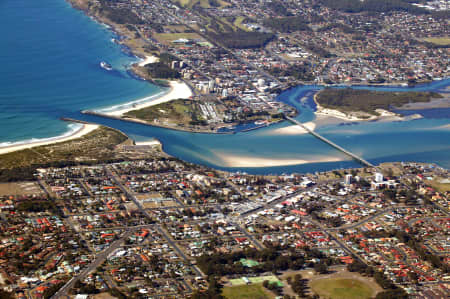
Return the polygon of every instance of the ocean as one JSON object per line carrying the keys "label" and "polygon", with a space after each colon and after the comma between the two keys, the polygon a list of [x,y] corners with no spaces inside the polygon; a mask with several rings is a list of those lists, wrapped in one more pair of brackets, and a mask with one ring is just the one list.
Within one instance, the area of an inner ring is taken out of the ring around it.
{"label": "ocean", "polygon": [[[127,67],[139,59],[126,54],[120,46],[112,42],[114,35],[106,26],[93,21],[82,12],[74,9],[65,0],[46,0],[38,1],[16,0],[2,0],[0,4],[0,17],[7,26],[0,26],[2,41],[0,60],[0,140],[2,144],[33,140],[52,137],[65,134],[70,130],[74,130],[79,126],[59,121],[60,117],[70,117],[85,109],[103,108],[126,102],[138,100],[162,91],[161,88],[134,78],[127,73]],[[108,62],[115,68],[110,72],[101,68],[99,64],[103,60]]]}
{"label": "ocean", "polygon": [[[0,58],[0,83],[0,145],[54,137],[69,133],[80,125],[60,121],[59,117],[67,117],[94,122],[116,128],[138,141],[156,138],[162,142],[164,150],[169,154],[184,160],[226,170],[263,174],[272,173],[307,172],[324,171],[339,168],[356,167],[360,165],[335,149],[308,134],[300,134],[286,128],[292,125],[285,122],[261,129],[229,135],[201,134],[176,131],[81,114],[81,110],[107,109],[124,103],[141,100],[163,92],[161,88],[130,76],[127,71],[128,66],[138,60],[112,41],[115,36],[107,27],[94,21],[62,0],[43,0],[38,3],[22,0],[5,0],[0,3],[0,15],[8,26],[0,28],[3,39]],[[372,122],[319,126],[316,130],[334,142],[374,163],[390,161],[408,161],[431,162],[450,168],[450,109],[430,109],[425,111],[410,111],[424,114],[425,118],[417,120],[401,122]],[[322,88],[317,86],[299,86],[283,93],[278,99],[295,106],[302,113],[296,118],[303,122],[314,121],[315,106],[312,100],[313,93]],[[447,92],[450,80],[446,79],[412,89]],[[383,88],[359,87],[381,90],[403,91],[411,89],[402,87],[387,87]],[[99,66],[100,61],[108,61],[113,67],[114,71],[106,71]],[[260,164],[265,167],[255,167]]]}

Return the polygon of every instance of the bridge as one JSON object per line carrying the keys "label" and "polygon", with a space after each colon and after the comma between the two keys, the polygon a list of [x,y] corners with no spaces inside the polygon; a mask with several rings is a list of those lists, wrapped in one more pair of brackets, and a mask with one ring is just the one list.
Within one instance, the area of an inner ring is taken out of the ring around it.
{"label": "bridge", "polygon": [[326,143],[340,151],[349,156],[356,161],[366,166],[371,167],[377,167],[372,164],[361,157],[360,157],[353,153],[345,149],[326,138],[312,130],[297,120],[291,117],[287,116],[285,116],[286,119],[297,125],[301,127],[309,133],[320,140]]}

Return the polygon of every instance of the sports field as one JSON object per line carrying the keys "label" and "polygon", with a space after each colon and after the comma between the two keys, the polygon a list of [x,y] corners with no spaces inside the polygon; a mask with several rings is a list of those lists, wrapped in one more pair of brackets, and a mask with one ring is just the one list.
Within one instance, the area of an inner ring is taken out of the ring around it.
{"label": "sports field", "polygon": [[271,299],[275,297],[268,292],[270,291],[265,290],[262,284],[253,284],[249,285],[244,285],[227,287],[223,288],[222,294],[225,298],[230,299]]}
{"label": "sports field", "polygon": [[363,282],[359,280],[346,278],[332,278],[328,279],[321,279],[312,281],[310,285],[313,292],[319,295],[323,298],[340,299],[366,299],[370,298],[375,295],[375,290],[367,283]]}

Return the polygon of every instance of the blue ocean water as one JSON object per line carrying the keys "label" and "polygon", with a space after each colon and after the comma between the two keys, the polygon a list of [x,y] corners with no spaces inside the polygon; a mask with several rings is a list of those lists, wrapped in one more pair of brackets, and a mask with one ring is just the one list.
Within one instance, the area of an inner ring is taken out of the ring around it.
{"label": "blue ocean water", "polygon": [[[119,46],[111,42],[112,32],[71,7],[63,0],[43,0],[38,3],[22,0],[2,0],[0,4],[0,16],[8,26],[0,26],[0,32],[3,38],[0,59],[0,143],[13,142],[58,136],[75,127],[59,120],[60,116],[95,122],[119,129],[138,141],[156,137],[163,143],[165,152],[184,160],[226,170],[237,170],[256,173],[310,172],[360,166],[348,157],[310,135],[289,131],[290,124],[285,122],[258,130],[228,135],[200,134],[176,131],[81,114],[81,110],[103,108],[141,99],[162,92],[160,88],[132,77],[126,71],[128,65],[137,59],[124,53]],[[410,161],[433,162],[445,167],[450,167],[450,124],[448,110],[434,110],[422,111],[424,119],[402,122],[370,122],[347,125],[320,125],[316,130],[333,141],[375,163],[387,161]],[[311,96],[322,87],[312,86],[299,86],[280,95],[278,99],[296,107],[302,113],[296,118],[303,122],[314,121],[315,106]],[[418,86],[412,90],[430,90],[448,93],[449,79]],[[98,67],[101,60],[108,61],[115,68],[111,73]],[[405,91],[410,89],[402,87],[384,87],[377,90]],[[256,159],[263,160],[265,167],[251,167]],[[268,162],[273,162],[279,166],[270,167]],[[362,88],[376,89],[371,87],[357,87]]]}
{"label": "blue ocean water", "polygon": [[[161,91],[160,88],[143,81],[132,78],[126,71],[126,66],[137,61],[137,57],[130,57],[123,52],[120,46],[110,41],[115,35],[104,26],[91,20],[80,11],[73,9],[65,0],[46,0],[38,1],[16,0],[2,0],[0,4],[0,17],[4,26],[0,26],[0,35],[2,39],[2,45],[0,49],[0,142],[14,142],[39,138],[53,137],[66,133],[70,128],[68,124],[59,120],[59,117],[74,115],[83,109],[100,108],[143,98]],[[103,59],[113,65],[114,71],[108,72],[98,65]]]}

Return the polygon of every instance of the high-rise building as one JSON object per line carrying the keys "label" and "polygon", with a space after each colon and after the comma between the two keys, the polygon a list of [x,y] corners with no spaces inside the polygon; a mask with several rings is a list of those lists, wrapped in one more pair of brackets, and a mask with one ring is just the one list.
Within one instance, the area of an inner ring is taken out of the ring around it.
{"label": "high-rise building", "polygon": [[376,173],[375,174],[375,182],[379,183],[383,182],[384,178],[383,179],[383,174],[378,172]]}
{"label": "high-rise building", "polygon": [[352,182],[352,176],[351,174],[347,174],[345,177],[345,181],[344,181],[346,185],[350,185]]}

